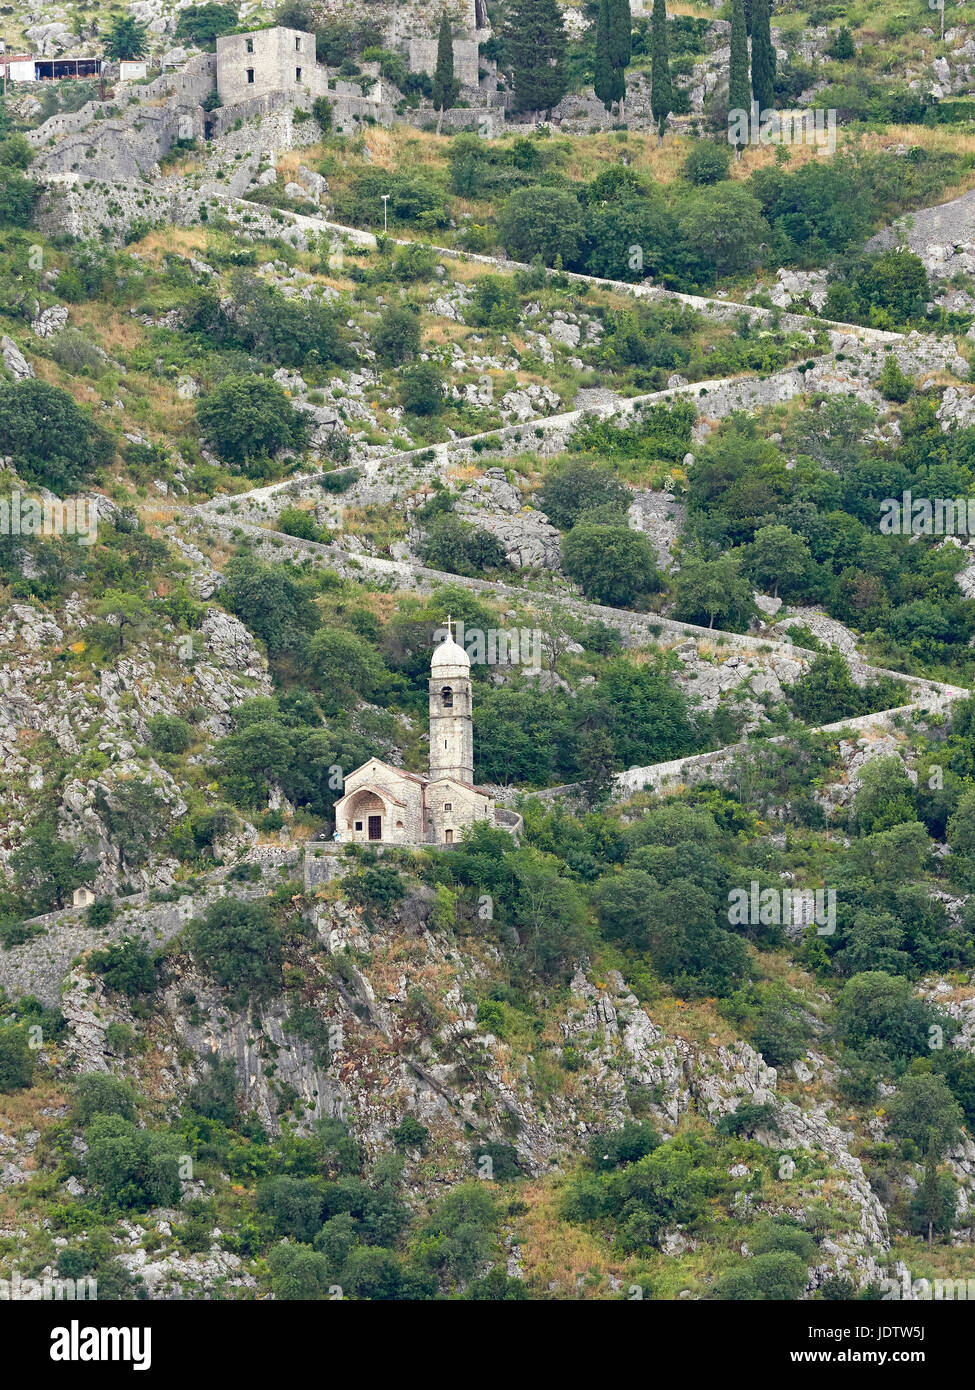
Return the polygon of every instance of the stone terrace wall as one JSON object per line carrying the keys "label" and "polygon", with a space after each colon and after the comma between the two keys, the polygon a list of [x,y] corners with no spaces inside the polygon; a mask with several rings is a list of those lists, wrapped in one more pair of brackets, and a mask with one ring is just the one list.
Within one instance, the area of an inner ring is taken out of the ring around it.
{"label": "stone terrace wall", "polygon": [[[513,584],[462,577],[408,562],[348,553],[337,546],[308,541],[197,509],[196,519],[222,532],[238,531],[252,539],[254,552],[264,560],[280,562],[283,550],[329,563],[340,575],[361,581],[370,577],[389,581],[397,587],[429,592],[447,583],[499,598],[516,600],[539,609],[563,608],[584,618],[594,618],[619,631],[626,647],[657,645],[667,647],[692,637],[727,652],[776,652],[786,659],[799,651],[813,659],[815,653],[790,643],[748,634],[729,633],[652,614],[642,614],[591,603],[574,596],[543,593]],[[965,689],[927,679],[893,672],[853,658],[849,662],[852,677],[861,684],[869,679],[893,676],[904,683],[916,702],[934,710],[970,694]]]}
{"label": "stone terrace wall", "polygon": [[[32,924],[44,928],[43,934],[0,954],[0,985],[10,998],[34,993],[48,1006],[57,1006],[61,982],[76,957],[129,935],[142,940],[148,949],[158,950],[180,932],[188,921],[204,912],[209,905],[225,894],[225,871],[218,871],[207,885],[188,892],[173,902],[155,904],[147,892],[118,900],[116,918],[106,927],[94,929],[86,926],[84,909],[69,909],[35,918]],[[255,882],[235,881],[233,887],[234,898],[264,898],[270,886],[282,880],[281,870],[300,866],[300,851],[272,846],[254,846],[244,857],[245,861],[259,864],[263,878]]]}
{"label": "stone terrace wall", "polygon": [[[144,86],[127,88],[116,97],[106,102],[92,101],[75,112],[59,113],[51,117],[39,127],[26,133],[26,138],[35,149],[40,149],[52,139],[57,139],[86,129],[109,109],[119,109],[121,120],[131,111],[138,110],[143,120],[153,108],[141,104],[174,95],[180,105],[198,106],[215,86],[216,62],[215,55],[203,54],[189,61],[181,71],[162,75]],[[125,106],[131,95],[138,95],[140,104],[138,108]]]}

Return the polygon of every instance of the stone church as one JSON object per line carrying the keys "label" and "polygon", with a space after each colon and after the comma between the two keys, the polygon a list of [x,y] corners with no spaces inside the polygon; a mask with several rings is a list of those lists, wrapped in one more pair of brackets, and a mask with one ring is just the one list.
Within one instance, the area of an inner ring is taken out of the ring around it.
{"label": "stone church", "polygon": [[343,796],[335,804],[336,838],[342,842],[413,845],[457,843],[464,827],[484,819],[514,831],[522,818],[498,807],[487,793],[473,784],[472,688],[469,655],[453,640],[448,620],[448,635],[433,652],[429,685],[430,776],[409,773],[373,757],[344,779]]}

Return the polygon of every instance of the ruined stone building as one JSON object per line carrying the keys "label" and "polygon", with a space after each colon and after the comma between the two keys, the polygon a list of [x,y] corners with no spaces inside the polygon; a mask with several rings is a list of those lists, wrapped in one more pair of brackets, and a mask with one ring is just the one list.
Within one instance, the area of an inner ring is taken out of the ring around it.
{"label": "ruined stone building", "polygon": [[275,27],[248,33],[222,36],[217,38],[217,90],[223,104],[228,106],[277,91],[307,91],[310,101],[328,91],[327,70],[316,63],[316,43],[314,34],[284,27]]}

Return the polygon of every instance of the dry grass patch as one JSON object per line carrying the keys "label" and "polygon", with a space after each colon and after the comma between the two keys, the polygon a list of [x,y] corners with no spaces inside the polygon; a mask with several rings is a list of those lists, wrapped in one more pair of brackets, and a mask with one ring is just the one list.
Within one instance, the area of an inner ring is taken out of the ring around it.
{"label": "dry grass patch", "polygon": [[167,226],[153,230],[140,240],[131,244],[126,248],[129,252],[138,254],[155,263],[161,261],[164,255],[168,253],[187,255],[206,250],[208,232],[203,226],[187,227]]}
{"label": "dry grass patch", "polygon": [[59,1121],[57,1116],[42,1113],[68,1104],[69,1096],[59,1084],[40,1082],[27,1089],[6,1093],[0,1093],[0,1130],[16,1133],[33,1129],[42,1130]]}
{"label": "dry grass patch", "polygon": [[519,1196],[530,1209],[517,1218],[516,1238],[521,1249],[524,1274],[531,1287],[543,1296],[557,1298],[561,1293],[578,1297],[580,1281],[599,1282],[600,1287],[593,1297],[613,1297],[608,1280],[611,1275],[622,1280],[629,1261],[611,1251],[605,1241],[584,1227],[569,1224],[560,1217],[562,1189],[544,1181],[519,1185]]}

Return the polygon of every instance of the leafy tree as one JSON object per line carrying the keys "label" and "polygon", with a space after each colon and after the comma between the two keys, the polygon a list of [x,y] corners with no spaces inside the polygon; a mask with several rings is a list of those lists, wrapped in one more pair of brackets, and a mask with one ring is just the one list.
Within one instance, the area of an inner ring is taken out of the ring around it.
{"label": "leafy tree", "polygon": [[451,512],[437,516],[429,523],[418,552],[426,565],[460,575],[478,576],[486,570],[506,568],[508,563],[502,546],[490,532],[458,517]]}
{"label": "leafy tree", "polygon": [[201,48],[214,49],[216,37],[232,32],[238,25],[238,11],[232,4],[205,3],[190,6],[180,11],[174,37],[178,40],[187,40]]}
{"label": "leafy tree", "polygon": [[565,93],[568,81],[565,66],[567,40],[561,11],[556,0],[516,0],[508,13],[503,35],[503,65],[511,77],[518,111],[550,112]]}
{"label": "leafy tree", "polygon": [[532,968],[543,977],[554,977],[566,971],[587,949],[589,942],[586,926],[585,904],[576,886],[560,876],[554,864],[535,852],[527,851],[512,857],[512,867],[518,887],[517,920],[522,932],[523,948]]}
{"label": "leafy tree", "polygon": [[137,60],[147,56],[149,43],[147,26],[140,23],[130,16],[118,16],[113,21],[103,40],[103,49],[106,57],[113,61]]}
{"label": "leafy tree", "polygon": [[283,956],[281,938],[263,903],[221,898],[210,904],[203,916],[188,925],[188,940],[193,953],[218,982],[229,990],[235,1006],[245,1004],[270,993],[280,985]]}
{"label": "leafy tree", "polygon": [[702,140],[695,143],[685,160],[682,171],[683,177],[693,184],[700,186],[709,186],[729,177],[729,166],[731,158],[731,150],[729,146],[711,141]]}
{"label": "leafy tree", "polygon": [[424,1149],[429,1139],[429,1130],[412,1116],[406,1115],[400,1123],[391,1132],[391,1136],[397,1148],[404,1149]]}
{"label": "leafy tree", "polygon": [[[17,166],[5,163],[0,157],[0,226],[26,228],[31,225],[36,207],[42,192],[41,184],[25,176]],[[0,149],[0,156],[5,152]]]}
{"label": "leafy tree", "polygon": [[596,602],[613,606],[629,606],[643,596],[660,590],[662,580],[656,565],[656,554],[647,536],[624,526],[581,524],[574,527],[562,541],[562,565],[567,575],[578,583],[586,596]]}
{"label": "leafy tree", "polygon": [[329,712],[337,713],[360,699],[372,699],[382,690],[386,680],[386,671],[375,649],[363,638],[345,629],[334,627],[324,627],[314,634],[308,648],[308,666],[325,694],[324,700]]}
{"label": "leafy tree", "polygon": [[894,755],[869,760],[861,769],[859,775],[860,785],[853,799],[851,810],[854,823],[861,833],[870,834],[886,830],[899,823],[915,821],[914,787],[901,759]]}
{"label": "leafy tree", "polygon": [[113,943],[103,951],[94,953],[90,959],[90,966],[101,974],[108,988],[123,994],[133,1000],[155,991],[158,982],[154,960],[140,940],[124,936],[120,941]]}
{"label": "leafy tree", "polygon": [[665,0],[654,0],[651,25],[651,110],[657,125],[658,145],[662,145],[667,119],[673,108],[673,86],[671,76]]}
{"label": "leafy tree", "polygon": [[723,1273],[716,1284],[715,1297],[731,1301],[793,1301],[799,1298],[809,1280],[808,1268],[798,1256],[789,1251],[777,1251],[755,1256]]}
{"label": "leafy tree", "polygon": [[651,1153],[663,1142],[659,1134],[648,1124],[636,1121],[629,1121],[618,1131],[594,1136],[589,1143],[589,1158],[597,1171],[610,1172],[640,1159]]}
{"label": "leafy tree", "polygon": [[761,256],[760,247],[769,237],[769,228],[758,201],[744,188],[728,181],[701,195],[689,207],[679,222],[679,231],[693,252],[703,261],[711,264],[718,276],[739,273],[757,264]]}
{"label": "leafy tree", "polygon": [[878,388],[884,399],[896,403],[905,403],[910,397],[914,389],[913,380],[903,372],[893,354],[887,354],[878,383]]}
{"label": "leafy tree", "polygon": [[553,265],[558,261],[567,266],[576,262],[584,241],[585,227],[582,209],[574,194],[559,189],[541,186],[517,190],[506,200],[498,219],[499,234],[509,254],[526,262],[539,257],[545,265]]}
{"label": "leafy tree", "polygon": [[754,608],[750,584],[741,573],[741,557],[737,554],[726,554],[710,561],[693,555],[682,562],[677,578],[675,611],[682,620],[702,624],[707,617],[707,627],[739,628],[745,625]]}
{"label": "leafy tree", "polygon": [[892,976],[882,970],[856,974],[843,988],[836,1000],[835,1026],[842,1043],[857,1052],[874,1040],[880,1043],[894,1063],[908,1061],[911,1057],[924,1055],[928,1049],[928,1030],[932,1024],[941,1024],[944,1016],[913,995],[911,983],[905,978]]}
{"label": "leafy tree", "polygon": [[194,1113],[228,1127],[233,1126],[236,1116],[237,1070],[235,1062],[229,1058],[222,1059],[211,1056],[208,1068],[191,1092],[188,1098],[188,1105]]}
{"label": "leafy tree", "polygon": [[114,1115],[130,1121],[135,1119],[135,1098],[131,1085],[121,1078],[99,1073],[90,1073],[76,1080],[73,1116],[85,1128],[97,1115]]}
{"label": "leafy tree", "polygon": [[113,643],[118,654],[122,652],[128,638],[138,641],[147,631],[151,616],[151,610],[140,594],[114,587],[107,590],[95,608],[96,616],[104,621],[104,631]]}
{"label": "leafy tree", "polygon": [[302,651],[320,622],[319,614],[307,590],[300,582],[296,571],[285,565],[267,565],[249,555],[238,555],[231,560],[225,569],[225,583],[221,591],[222,601],[244,624],[264,642],[270,657]]}
{"label": "leafy tree", "polygon": [[111,439],[65,391],[39,380],[29,379],[16,383],[0,382],[0,454],[9,455],[14,469],[25,482],[44,487],[63,496],[77,490],[99,468],[107,465],[115,453]]}
{"label": "leafy tree", "polygon": [[454,75],[454,67],[451,24],[445,9],[441,16],[438,38],[436,64],[433,79],[432,97],[434,106],[439,112],[437,134],[441,132],[444,110],[453,106],[459,93],[460,85]]}
{"label": "leafy tree", "polygon": [[26,1026],[15,1025],[5,1020],[0,1020],[0,1093],[9,1093],[15,1090],[28,1088],[32,1085],[35,1055],[29,1044],[29,1036]]}
{"label": "leafy tree", "polygon": [[125,866],[138,867],[146,863],[169,815],[165,802],[151,781],[134,778],[130,780],[118,780],[108,791],[101,787],[96,790],[95,805],[118,849],[118,865],[121,872]]}
{"label": "leafy tree", "polygon": [[89,1182],[99,1190],[106,1203],[125,1209],[145,1210],[153,1206],[174,1206],[180,1202],[179,1160],[183,1141],[175,1134],[139,1129],[135,1124],[119,1115],[102,1113],[96,1116],[85,1130],[85,1141],[88,1147],[85,1159],[85,1171]]}
{"label": "leafy tree", "polygon": [[44,912],[64,907],[76,888],[88,882],[97,865],[89,856],[88,846],[82,842],[60,839],[53,821],[41,820],[32,827],[24,843],[11,855],[10,865],[15,874],[18,890],[25,895],[31,911]]}
{"label": "leafy tree", "polygon": [[929,1150],[925,1162],[924,1180],[911,1202],[909,1210],[910,1227],[914,1234],[926,1235],[931,1246],[935,1231],[946,1237],[950,1236],[956,1219],[958,1204],[958,1186],[950,1172],[939,1172],[933,1150]]}
{"label": "leafy tree", "polygon": [[391,366],[399,366],[415,357],[419,350],[421,341],[419,317],[414,309],[404,306],[393,305],[385,308],[379,323],[372,332],[372,345],[382,363]]}
{"label": "leafy tree", "polygon": [[925,1155],[932,1154],[938,1161],[957,1143],[963,1121],[962,1110],[942,1076],[925,1071],[909,1071],[902,1079],[887,1108],[891,1133],[897,1138],[911,1142]]}
{"label": "leafy tree", "polygon": [[304,1243],[309,1244],[322,1226],[323,1195],[320,1181],[284,1175],[279,1175],[270,1179],[258,1188],[257,1209],[268,1218],[276,1235],[289,1237]]}
{"label": "leafy tree", "polygon": [[424,361],[403,371],[400,380],[400,403],[406,411],[419,416],[430,416],[439,414],[445,407],[444,380],[440,370],[433,361]]}
{"label": "leafy tree", "polygon": [[853,467],[860,457],[862,440],[867,431],[876,422],[876,412],[866,403],[853,396],[836,395],[812,403],[796,416],[789,433],[789,441],[798,452],[806,454],[822,465],[842,472]]}
{"label": "leafy tree", "polygon": [[469,312],[469,321],[478,326],[485,326],[503,329],[510,329],[516,326],[520,314],[521,304],[516,284],[513,279],[495,275],[487,275],[478,279],[474,291],[473,303]]}
{"label": "leafy tree", "polygon": [[807,573],[813,559],[806,541],[784,525],[770,525],[759,529],[747,550],[744,565],[751,578],[764,590],[771,585],[773,597],[777,597],[780,583],[790,593]]}
{"label": "leafy tree", "polygon": [[750,0],[752,54],[752,93],[761,113],[774,107],[774,86],[776,57],[770,34],[770,0]]}
{"label": "leafy tree", "polygon": [[308,420],[293,408],[284,390],[277,382],[256,376],[244,376],[226,379],[197,401],[196,412],[199,427],[223,458],[232,463],[243,465],[253,458],[275,455],[285,448],[302,448],[309,432]]}
{"label": "leafy tree", "polygon": [[146,723],[149,730],[151,747],[155,751],[167,754],[181,754],[186,752],[191,745],[193,736],[191,727],[184,719],[174,715],[158,715],[150,718]]}
{"label": "leafy tree", "polygon": [[316,1301],[326,1298],[333,1282],[331,1267],[327,1256],[305,1246],[283,1243],[274,1247],[268,1254],[268,1264],[271,1276],[271,1284],[276,1300]]}
{"label": "leafy tree", "polygon": [[402,1272],[399,1260],[391,1251],[379,1247],[357,1246],[350,1252],[343,1277],[343,1286],[353,1298],[374,1301],[396,1300],[400,1297],[402,1286]]}

